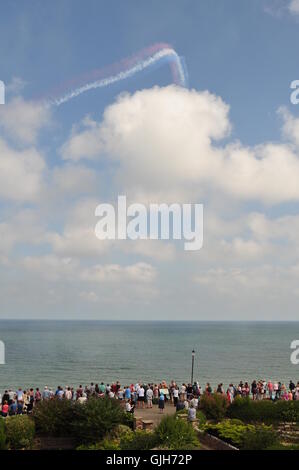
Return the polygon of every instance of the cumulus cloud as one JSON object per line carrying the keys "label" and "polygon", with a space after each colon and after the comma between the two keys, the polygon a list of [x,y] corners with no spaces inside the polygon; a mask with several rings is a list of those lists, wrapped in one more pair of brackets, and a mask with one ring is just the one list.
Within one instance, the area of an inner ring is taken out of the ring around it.
{"label": "cumulus cloud", "polygon": [[[204,304],[207,314],[215,316],[225,302],[227,316],[237,318],[241,311],[246,314],[265,302],[268,310],[278,311],[280,305],[297,304],[299,291],[297,287],[299,268],[298,216],[287,213],[286,206],[280,206],[280,215],[269,206],[299,199],[298,179],[299,167],[297,119],[284,108],[278,111],[282,118],[282,141],[277,143],[266,142],[252,148],[230,138],[232,125],[229,118],[229,106],[212,93],[186,90],[171,86],[121,95],[114,104],[107,107],[100,122],[87,118],[73,128],[69,137],[60,150],[62,160],[48,169],[41,154],[31,146],[25,150],[13,149],[2,139],[0,143],[0,197],[20,204],[30,202],[36,208],[26,212],[21,210],[14,216],[4,211],[0,224],[0,269],[10,270],[9,276],[22,278],[24,292],[17,297],[32,305],[33,288],[38,287],[40,302],[52,306],[76,309],[88,303],[88,310],[98,314],[98,306],[104,302],[109,303],[109,312],[127,303],[127,316],[133,304],[150,305],[151,318],[157,318],[160,311],[173,312],[173,318],[181,318],[182,307],[187,318],[197,318],[198,312],[193,305]],[[97,240],[94,231],[96,222],[95,209],[100,202],[115,203],[117,194],[127,194],[128,202],[204,202],[204,248],[191,256],[175,244],[161,241]],[[12,249],[18,244],[26,245],[26,255],[21,257]],[[2,290],[9,292],[8,280]],[[277,300],[277,291],[281,294],[281,304]],[[99,173],[106,178],[98,180]]]}
{"label": "cumulus cloud", "polygon": [[23,202],[36,200],[40,192],[42,185],[43,175],[45,168],[45,163],[43,157],[33,147],[25,150],[15,150],[8,146],[8,145],[4,140],[0,138],[0,198]]}
{"label": "cumulus cloud", "polygon": [[[255,147],[245,147],[240,142],[221,143],[222,139],[229,136],[231,125],[228,114],[229,108],[220,98],[207,92],[190,91],[172,86],[164,88],[155,88],[121,96],[115,103],[107,108],[100,123],[88,121],[88,130],[73,132],[63,148],[63,154],[71,159],[77,160],[81,158],[100,158],[108,155],[111,160],[119,163],[120,167],[117,173],[116,181],[129,194],[144,193],[148,196],[159,195],[167,193],[178,194],[183,197],[192,191],[198,194],[204,190],[224,193],[239,199],[257,200],[267,203],[277,203],[299,199],[299,159],[297,154],[289,143],[281,144],[265,143]],[[295,132],[287,131],[285,121],[285,132],[290,137],[294,137]],[[86,145],[88,152],[82,152]]]}
{"label": "cumulus cloud", "polygon": [[36,142],[38,133],[41,129],[49,124],[50,120],[50,114],[49,109],[42,104],[28,101],[26,101],[21,97],[15,97],[4,106],[0,106],[0,128],[5,134],[21,144],[30,145]]}
{"label": "cumulus cloud", "polygon": [[102,147],[101,139],[99,133],[99,128],[96,122],[88,117],[86,117],[79,126],[75,125],[72,130],[71,135],[67,142],[61,147],[60,152],[61,155],[64,160],[70,160],[76,162],[82,159],[93,159],[101,153]]}
{"label": "cumulus cloud", "polygon": [[150,264],[141,262],[124,266],[117,264],[101,264],[91,265],[85,268],[81,266],[79,260],[69,257],[59,257],[53,254],[39,256],[26,256],[22,261],[23,267],[29,272],[51,282],[57,282],[62,280],[68,282],[85,282],[88,284],[104,284],[108,283],[123,284],[150,284],[154,282],[156,278],[156,269]]}
{"label": "cumulus cloud", "polygon": [[95,190],[96,186],[96,176],[95,171],[86,167],[82,165],[75,165],[69,164],[62,166],[58,166],[53,169],[52,172],[51,186],[53,190],[61,195],[66,194],[76,195],[89,193]]}
{"label": "cumulus cloud", "polygon": [[299,118],[295,118],[288,110],[288,109],[284,107],[280,107],[278,111],[279,115],[281,116],[283,120],[283,124],[282,128],[283,136],[296,146],[299,150]]}

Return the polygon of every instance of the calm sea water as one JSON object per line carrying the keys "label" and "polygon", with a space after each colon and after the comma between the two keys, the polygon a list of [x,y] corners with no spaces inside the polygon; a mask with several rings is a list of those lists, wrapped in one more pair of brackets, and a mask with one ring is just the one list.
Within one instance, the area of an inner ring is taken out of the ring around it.
{"label": "calm sea water", "polygon": [[299,339],[299,323],[207,322],[125,322],[81,321],[14,321],[0,320],[0,340],[4,341],[6,349],[6,365],[0,365],[0,390],[10,387],[71,385],[86,384],[92,382],[120,380],[123,385],[139,380],[150,381],[157,381],[174,379],[179,382],[190,380],[191,370],[191,350],[196,350],[194,376],[202,384],[209,381],[214,385],[220,382],[227,384],[229,381],[250,380],[254,378],[278,379],[288,383],[289,379],[299,380],[299,366],[292,365],[290,361],[290,344],[292,340]]}

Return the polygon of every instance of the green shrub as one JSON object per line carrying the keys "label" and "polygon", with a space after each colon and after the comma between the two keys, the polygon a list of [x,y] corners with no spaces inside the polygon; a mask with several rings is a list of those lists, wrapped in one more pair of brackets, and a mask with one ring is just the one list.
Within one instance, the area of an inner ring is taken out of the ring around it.
{"label": "green shrub", "polygon": [[124,437],[131,436],[135,435],[134,434],[133,430],[128,426],[123,424],[118,424],[112,432],[111,435],[112,438],[120,439]]}
{"label": "green shrub", "polygon": [[235,446],[240,447],[242,442],[243,436],[249,428],[254,429],[254,426],[250,425],[240,424],[232,424],[231,420],[227,419],[217,424],[207,424],[204,429],[211,434],[222,439],[231,444]]}
{"label": "green shrub", "polygon": [[191,424],[185,421],[178,418],[174,415],[175,416],[165,416],[155,430],[155,434],[157,438],[157,444],[160,446],[164,446],[169,449],[180,450],[190,450],[199,448],[199,441],[196,433]]}
{"label": "green shrub", "polygon": [[185,408],[177,411],[176,410],[176,414],[179,415],[188,415],[188,412]]}
{"label": "green shrub", "polygon": [[206,422],[206,419],[207,421],[205,414],[201,411],[203,410],[197,410],[196,413],[196,417],[198,421],[199,426],[203,426]]}
{"label": "green shrub", "polygon": [[67,400],[63,400],[55,399],[39,403],[34,409],[33,416],[36,426],[36,431],[43,435],[59,437],[62,436],[70,436],[75,438],[80,443],[86,443],[91,444],[96,443],[103,439],[105,435],[112,431],[117,425],[121,424],[133,426],[133,417],[124,411],[117,400],[112,400],[108,398],[102,398],[100,399],[92,398],[83,404]]}
{"label": "green shrub", "polygon": [[45,400],[38,403],[33,410],[33,418],[36,426],[36,430],[39,434],[58,437],[70,435],[70,425],[72,421],[74,405],[72,401],[68,400],[55,399],[49,400]]}
{"label": "green shrub", "polygon": [[121,450],[120,446],[120,442],[119,439],[113,439],[109,437],[105,437],[103,440],[97,443],[93,444],[83,444],[77,447],[76,450],[80,451],[84,451],[88,450],[89,451],[114,450],[116,451]]}
{"label": "green shrub", "polygon": [[7,417],[5,421],[5,430],[7,442],[10,449],[28,449],[32,448],[35,431],[35,426],[32,418],[25,415],[19,415],[17,416]]}
{"label": "green shrub", "polygon": [[268,400],[258,400],[254,401],[246,398],[237,397],[227,410],[227,416],[231,418],[236,418],[246,422],[263,422],[268,424],[282,422],[299,422],[299,401],[286,401],[282,400],[275,402]]}
{"label": "green shrub", "polygon": [[127,424],[127,414],[121,407],[119,401],[106,398],[100,399],[92,398],[83,404],[76,403],[74,407],[74,415],[70,426],[71,434],[80,442],[94,443],[104,438],[105,435],[109,433],[119,424]]}
{"label": "green shrub", "polygon": [[121,450],[120,443],[121,442],[117,439],[114,439],[104,438],[100,443],[98,447],[99,450],[113,450],[118,451],[116,450]]}
{"label": "green shrub", "polygon": [[4,418],[0,418],[0,450],[5,450],[7,448],[6,441],[5,425],[5,421]]}
{"label": "green shrub", "polygon": [[256,427],[253,429],[247,429],[243,436],[241,446],[242,450],[263,450],[267,449],[272,446],[275,446],[278,442],[278,437],[276,433],[272,428],[267,426],[262,425]]}
{"label": "green shrub", "polygon": [[232,425],[243,425],[244,423],[239,419],[231,419],[230,422]]}
{"label": "green shrub", "polygon": [[100,449],[101,443],[97,443],[95,444],[82,444],[75,449],[78,451],[90,451],[88,450],[94,451],[98,451],[102,449]]}
{"label": "green shrub", "polygon": [[131,434],[128,434],[122,437],[120,441],[120,448],[123,450],[149,450],[154,448],[158,443],[158,439],[156,434],[149,431],[137,430]]}
{"label": "green shrub", "polygon": [[299,444],[291,444],[285,445],[281,443],[278,442],[273,445],[271,445],[265,450],[285,450],[289,451],[292,450],[299,450]]}
{"label": "green shrub", "polygon": [[208,419],[216,420],[219,421],[225,417],[227,410],[229,404],[226,395],[215,393],[210,395],[204,394],[201,398],[199,407],[203,412]]}
{"label": "green shrub", "polygon": [[278,443],[277,433],[273,430],[272,426],[260,425],[256,426],[251,424],[245,424],[238,420],[231,420],[227,419],[217,424],[209,424],[205,426],[205,430],[211,434],[216,436],[225,441],[243,450],[263,450]]}

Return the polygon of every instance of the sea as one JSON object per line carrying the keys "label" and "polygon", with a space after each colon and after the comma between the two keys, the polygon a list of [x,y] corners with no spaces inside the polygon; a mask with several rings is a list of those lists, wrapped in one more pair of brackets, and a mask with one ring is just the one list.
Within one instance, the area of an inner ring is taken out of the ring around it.
{"label": "sea", "polygon": [[194,350],[193,376],[202,386],[209,382],[214,386],[221,382],[226,386],[231,382],[235,384],[241,380],[250,382],[254,379],[279,380],[287,384],[291,378],[296,383],[299,379],[299,365],[292,364],[290,357],[292,351],[290,347],[293,340],[299,339],[299,322],[215,322],[129,321],[90,321],[0,320],[0,340],[5,344],[5,364],[0,366],[0,392],[8,388],[40,387],[75,386],[101,382],[108,383],[118,380],[124,385],[140,381],[158,383],[163,380],[169,381],[173,379],[179,383],[190,381],[192,372],[192,351]]}

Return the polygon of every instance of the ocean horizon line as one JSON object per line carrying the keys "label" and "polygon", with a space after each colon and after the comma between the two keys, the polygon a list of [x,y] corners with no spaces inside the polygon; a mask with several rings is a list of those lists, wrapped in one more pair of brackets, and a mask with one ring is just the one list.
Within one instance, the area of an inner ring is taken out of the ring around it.
{"label": "ocean horizon line", "polygon": [[233,320],[179,320],[155,319],[151,320],[143,319],[145,320],[127,319],[98,319],[88,318],[83,319],[73,318],[75,319],[67,318],[19,318],[0,318],[0,322],[3,321],[17,322],[18,321],[27,322],[32,321],[41,322],[45,321],[52,322],[82,322],[123,323],[209,323],[207,324],[216,323],[224,323],[226,324],[231,323],[250,324],[254,324],[258,323],[262,324],[269,323],[299,323],[299,320]]}

